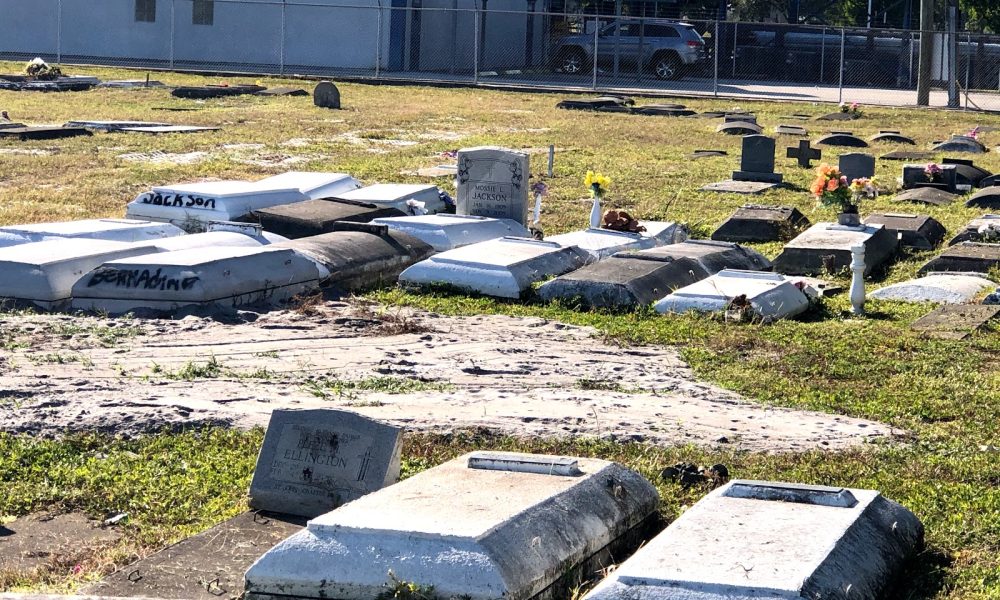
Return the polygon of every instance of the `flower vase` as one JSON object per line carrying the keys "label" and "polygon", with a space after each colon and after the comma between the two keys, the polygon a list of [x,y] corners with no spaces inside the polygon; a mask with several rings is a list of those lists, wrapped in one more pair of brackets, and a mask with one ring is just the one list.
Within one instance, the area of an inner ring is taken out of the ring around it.
{"label": "flower vase", "polygon": [[838,224],[842,226],[853,227],[857,227],[861,225],[860,215],[856,206],[852,205],[844,206],[843,212],[839,213],[837,218],[838,220]]}
{"label": "flower vase", "polygon": [[593,198],[593,204],[590,217],[590,228],[597,229],[601,227],[602,215],[601,202],[600,204],[601,199],[600,195],[595,194]]}

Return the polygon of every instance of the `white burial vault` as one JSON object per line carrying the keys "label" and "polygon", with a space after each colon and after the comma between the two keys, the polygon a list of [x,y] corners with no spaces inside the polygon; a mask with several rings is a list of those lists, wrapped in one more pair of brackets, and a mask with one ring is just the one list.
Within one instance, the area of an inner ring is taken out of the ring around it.
{"label": "white burial vault", "polygon": [[575,246],[564,247],[556,242],[504,237],[499,239],[478,243],[441,253],[408,268],[399,277],[400,284],[412,286],[426,286],[441,285],[498,297],[517,298],[535,282],[549,277],[563,274],[581,267],[592,259],[589,254]]}
{"label": "white burial vault", "polygon": [[396,580],[434,588],[435,597],[477,600],[528,600],[565,583],[575,570],[590,573],[612,562],[608,554],[633,550],[656,518],[658,493],[640,474],[603,460],[508,453],[473,453],[456,459],[368,495],[310,521],[307,528],[269,550],[246,573],[246,598],[252,600],[285,598],[363,600],[379,597]]}
{"label": "white burial vault", "polygon": [[754,314],[765,321],[793,317],[809,309],[809,297],[793,283],[793,279],[775,273],[734,270],[727,269],[707,278],[677,290],[655,303],[654,308],[660,313],[681,313],[689,311],[715,312],[727,309],[736,297],[745,296]]}
{"label": "white burial vault", "polygon": [[506,237],[519,237],[528,238],[531,234],[524,226],[514,220],[466,215],[443,214],[381,218],[373,219],[372,223],[386,226],[391,229],[408,234],[432,246],[437,253],[485,241]]}
{"label": "white burial vault", "polygon": [[108,261],[79,280],[73,288],[72,308],[119,314],[141,310],[168,312],[191,306],[228,310],[254,304],[274,305],[318,286],[321,273],[314,262],[290,249],[267,246],[263,247],[212,247],[184,250]]}
{"label": "white burial vault", "polygon": [[333,196],[338,199],[373,204],[383,208],[388,207],[395,208],[409,215],[433,214],[444,211],[449,207],[441,197],[440,190],[435,185],[417,184],[376,184],[357,189],[339,193]]}
{"label": "white burial vault", "polygon": [[910,511],[871,490],[835,488],[754,481],[733,481],[707,495],[624,563],[586,595],[583,600],[672,600],[829,599],[874,600],[885,590],[908,557],[922,544],[923,526]]}
{"label": "white burial vault", "polygon": [[289,172],[255,182],[239,181],[204,182],[153,187],[151,191],[141,194],[128,204],[126,217],[173,223],[190,232],[203,231],[209,221],[235,221],[255,210],[289,203],[334,196],[359,188],[361,184],[351,176],[339,173],[305,172]]}
{"label": "white burial vault", "polygon": [[947,304],[965,304],[973,302],[980,294],[996,287],[996,283],[978,274],[972,273],[930,273],[926,276],[897,283],[881,288],[870,293],[869,298],[884,300],[894,300],[908,302],[931,302]]}
{"label": "white burial vault", "polygon": [[577,246],[590,254],[594,260],[601,260],[621,251],[648,249],[665,245],[683,242],[687,239],[687,229],[673,222],[640,222],[647,230],[642,233],[622,232],[608,229],[594,228],[545,237],[546,241],[556,242],[565,246]]}
{"label": "white burial vault", "polygon": [[0,248],[27,243],[40,242],[54,239],[77,238],[127,242],[140,242],[182,235],[184,231],[174,225],[167,223],[128,219],[91,219],[72,221],[17,225],[0,227]]}

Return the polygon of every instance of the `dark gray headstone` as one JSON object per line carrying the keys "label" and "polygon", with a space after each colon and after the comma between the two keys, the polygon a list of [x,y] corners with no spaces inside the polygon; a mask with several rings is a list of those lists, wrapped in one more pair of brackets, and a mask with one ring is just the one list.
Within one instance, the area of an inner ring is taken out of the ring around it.
{"label": "dark gray headstone", "polygon": [[585,306],[596,308],[629,308],[651,304],[675,290],[705,278],[711,275],[699,261],[689,258],[649,257],[631,254],[627,255],[616,255],[554,279],[542,285],[537,292],[544,301],[559,299],[569,301],[578,300]]}
{"label": "dark gray headstone", "polygon": [[974,187],[990,187],[982,185],[983,180],[991,176],[990,172],[975,165],[972,160],[951,158],[943,158],[942,164],[955,165],[956,175],[956,182],[960,185],[968,185]]}
{"label": "dark gray headstone", "polygon": [[913,323],[911,328],[935,338],[957,340],[965,339],[975,332],[981,329],[990,321],[1000,315],[1000,306],[980,305],[942,305]]}
{"label": "dark gray headstone", "polygon": [[894,151],[884,154],[880,158],[884,160],[905,161],[928,161],[933,160],[936,154],[931,152],[913,151]]}
{"label": "dark gray headstone", "polygon": [[993,186],[979,190],[966,201],[966,207],[975,208],[1000,209],[1000,186]]}
{"label": "dark gray headstone", "polygon": [[945,206],[954,202],[958,197],[958,195],[934,188],[922,187],[918,188],[905,190],[897,194],[894,198],[895,201],[909,202],[913,202],[937,206]]}
{"label": "dark gray headstone", "polygon": [[887,130],[881,130],[878,134],[871,137],[868,141],[876,142],[915,145],[916,143],[913,139],[901,134],[899,131]]}
{"label": "dark gray headstone", "polygon": [[265,231],[293,239],[302,238],[332,232],[336,223],[343,221],[367,223],[376,218],[407,216],[404,212],[394,207],[340,199],[317,199],[276,206],[257,210],[242,220],[260,223]]}
{"label": "dark gray headstone", "polygon": [[336,410],[273,410],[250,487],[250,506],[255,509],[311,517],[315,517],[343,504],[394,483],[399,477],[402,430],[349,412]]}
{"label": "dark gray headstone", "polygon": [[945,228],[939,221],[927,215],[922,215],[891,213],[875,213],[866,218],[864,222],[871,225],[883,225],[886,229],[899,235],[901,246],[923,250],[930,250],[938,246],[943,240],[946,234]]}
{"label": "dark gray headstone", "polygon": [[908,164],[903,166],[903,185],[904,189],[910,189],[920,187],[930,187],[942,190],[951,193],[955,193],[957,188],[957,173],[955,165],[939,165],[942,171],[933,182],[925,172],[926,165],[916,165]]}
{"label": "dark gray headstone", "polygon": [[759,243],[788,240],[795,236],[798,230],[809,225],[809,220],[795,207],[746,205],[736,210],[712,235],[710,239],[720,241]]}
{"label": "dark gray headstone", "polygon": [[982,179],[978,184],[978,187],[983,188],[996,186],[1000,186],[1000,173],[995,175],[991,175]]}
{"label": "dark gray headstone", "polygon": [[823,152],[819,149],[812,148],[809,140],[801,140],[798,147],[790,147],[786,149],[786,158],[796,158],[799,166],[805,168],[811,168],[811,161],[820,159]]}
{"label": "dark gray headstone", "polygon": [[966,272],[987,273],[993,268],[1000,266],[1000,244],[988,244],[972,242],[962,242],[948,248],[944,252],[921,267],[919,273],[936,272]]}
{"label": "dark gray headstone", "polygon": [[478,147],[458,150],[457,199],[457,214],[512,219],[523,225],[528,224],[528,195],[529,157],[526,153],[497,147]]}
{"label": "dark gray headstone", "polygon": [[839,159],[839,169],[842,175],[846,176],[849,182],[861,178],[870,178],[874,177],[875,171],[875,157],[871,155],[863,153],[847,153],[841,155]]}
{"label": "dark gray headstone", "polygon": [[949,243],[950,246],[967,241],[971,242],[990,243],[1000,243],[1000,214],[986,214],[969,222]]}
{"label": "dark gray headstone", "polygon": [[729,112],[724,115],[724,123],[735,123],[739,122],[757,124],[757,118],[755,114],[742,112]]}
{"label": "dark gray headstone", "polygon": [[737,181],[752,181],[776,183],[781,182],[783,178],[781,174],[774,173],[775,151],[775,139],[761,135],[746,135],[742,141],[741,170],[733,173],[733,179]]}
{"label": "dark gray headstone", "polygon": [[315,88],[313,94],[314,105],[325,108],[336,109],[341,109],[341,98],[339,89],[332,82],[326,81],[321,81]]}
{"label": "dark gray headstone", "polygon": [[732,122],[725,122],[716,127],[716,131],[730,135],[758,135],[762,133],[763,129],[755,123],[743,121],[736,121]]}
{"label": "dark gray headstone", "polygon": [[825,145],[843,147],[856,147],[863,148],[869,146],[867,142],[849,132],[833,132],[820,138],[816,142],[817,145]]}
{"label": "dark gray headstone", "polygon": [[803,126],[795,125],[779,124],[775,129],[775,134],[779,135],[802,136],[808,136],[808,132]]}
{"label": "dark gray headstone", "polygon": [[382,285],[391,285],[396,282],[400,273],[410,266],[435,254],[432,246],[408,234],[378,225],[344,222],[334,223],[334,232],[276,243],[271,246],[290,248],[323,265],[330,274],[320,285],[342,293]]}
{"label": "dark gray headstone", "polygon": [[950,140],[938,143],[933,146],[932,150],[938,152],[955,152],[978,153],[987,153],[986,147],[976,139],[969,136],[953,136]]}

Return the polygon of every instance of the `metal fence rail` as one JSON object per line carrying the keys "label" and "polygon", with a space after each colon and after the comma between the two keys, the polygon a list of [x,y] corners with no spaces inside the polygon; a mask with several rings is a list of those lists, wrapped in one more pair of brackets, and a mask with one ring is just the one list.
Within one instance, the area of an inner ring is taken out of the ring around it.
{"label": "metal fence rail", "polygon": [[294,74],[396,81],[442,82],[475,85],[512,85],[537,88],[876,104],[905,106],[917,104],[918,51],[922,34],[933,37],[931,106],[949,106],[948,86],[952,85],[951,106],[1000,111],[1000,37],[979,34],[710,21],[695,21],[688,25],[640,15],[591,15],[545,11],[549,0],[379,0],[284,1],[278,0],[0,0],[0,59],[26,60],[36,56],[64,64],[86,64],[260,74]]}

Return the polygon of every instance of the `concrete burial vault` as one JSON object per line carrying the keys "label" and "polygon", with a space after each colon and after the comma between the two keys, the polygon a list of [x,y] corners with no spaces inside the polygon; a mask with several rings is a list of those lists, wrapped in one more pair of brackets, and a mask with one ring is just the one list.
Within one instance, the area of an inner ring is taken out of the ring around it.
{"label": "concrete burial vault", "polygon": [[805,293],[796,286],[793,279],[774,273],[753,271],[723,270],[715,275],[679,289],[663,298],[653,306],[658,313],[681,313],[691,311],[713,312],[725,310],[736,297],[743,296],[757,316],[766,321],[796,316],[809,308],[809,300]]}
{"label": "concrete burial vault", "polygon": [[360,183],[351,176],[339,173],[305,172],[289,172],[266,178],[256,182],[238,181],[224,181],[195,183],[153,187],[151,191],[140,194],[127,205],[126,217],[172,223],[190,232],[203,231],[208,221],[235,221],[257,209],[284,204],[333,196],[360,187]]}
{"label": "concrete burial vault", "polygon": [[768,598],[792,599],[807,598],[874,600],[885,590],[908,557],[922,545],[923,525],[910,511],[875,491],[737,480],[717,489],[682,514],[673,524],[633,555],[588,594],[584,600],[732,600]]}
{"label": "concrete burial vault", "polygon": [[576,246],[588,253],[596,260],[600,260],[622,251],[647,249],[685,241],[689,235],[686,228],[674,222],[643,222],[639,223],[646,228],[646,232],[638,233],[624,232],[599,228],[592,228],[546,237],[547,241],[556,242],[563,246]]}
{"label": "concrete burial vault", "polygon": [[384,225],[390,229],[411,235],[432,246],[437,253],[481,242],[504,237],[531,237],[530,232],[522,225],[515,220],[468,215],[436,214],[431,215],[379,218],[372,220],[374,224]]}
{"label": "concrete burial vault", "polygon": [[898,236],[880,224],[864,225],[857,227],[843,226],[833,223],[820,222],[814,225],[785,245],[783,251],[774,261],[774,270],[783,273],[801,275],[818,275],[826,270],[837,271],[850,268],[851,260],[851,248],[855,246],[863,246],[865,250],[865,276],[894,257],[899,245]]}
{"label": "concrete burial vault", "polygon": [[129,219],[92,219],[71,221],[7,226],[0,228],[0,248],[26,243],[45,241],[53,239],[79,238],[126,242],[136,242],[154,240],[181,235],[185,232],[172,224]]}
{"label": "concrete burial vault", "polygon": [[468,598],[472,600],[524,600],[547,595],[561,596],[561,586],[573,587],[580,572],[588,575],[634,549],[657,521],[658,493],[642,476],[615,463],[593,459],[486,452],[469,454],[363,497],[310,521],[307,527],[264,554],[246,573],[246,597],[250,600],[292,597],[367,600],[379,596],[393,579],[433,587],[435,596]]}
{"label": "concrete burial vault", "polygon": [[591,255],[575,246],[564,247],[556,242],[504,237],[447,251],[411,266],[400,275],[399,283],[409,286],[427,286],[440,285],[496,297],[517,298],[533,283],[550,276],[556,276],[579,268],[593,259]]}
{"label": "concrete burial vault", "polygon": [[372,204],[384,208],[394,208],[408,215],[421,215],[425,211],[432,214],[448,210],[448,205],[442,198],[441,193],[437,186],[424,184],[377,184],[336,194],[334,198],[349,201]]}
{"label": "concrete burial vault", "polygon": [[404,212],[391,206],[383,206],[350,200],[332,199],[317,199],[278,205],[254,211],[240,220],[260,224],[265,230],[279,234],[292,239],[314,236],[334,231],[337,224],[341,222],[367,223],[377,218],[405,216]]}
{"label": "concrete burial vault", "polygon": [[76,309],[105,311],[113,315],[140,310],[170,312],[186,306],[201,306],[216,309],[231,309],[254,304],[276,304],[298,294],[318,287],[321,274],[315,262],[287,248],[267,247],[209,247],[110,260],[81,278],[73,287],[72,307]]}

